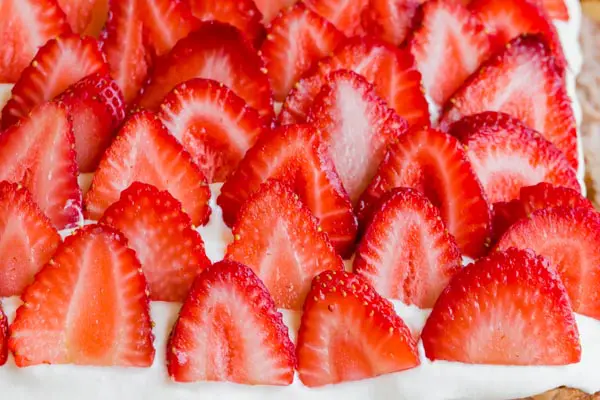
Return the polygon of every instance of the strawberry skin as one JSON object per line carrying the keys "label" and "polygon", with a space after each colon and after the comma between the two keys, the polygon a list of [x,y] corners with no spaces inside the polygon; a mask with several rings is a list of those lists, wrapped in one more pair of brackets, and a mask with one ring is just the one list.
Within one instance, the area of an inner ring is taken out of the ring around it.
{"label": "strawberry skin", "polygon": [[184,210],[190,217],[194,225],[203,225],[208,221],[210,210],[208,203],[210,192],[204,176],[192,160],[190,156],[162,124],[156,115],[148,111],[139,111],[131,116],[122,127],[111,145],[105,153],[93,178],[91,186],[84,199],[85,215],[87,219],[98,220],[109,206],[118,200],[122,191],[129,187],[133,182],[138,181],[156,186],[159,190],[167,190],[182,203]]}
{"label": "strawberry skin", "polygon": [[369,5],[369,0],[355,0],[351,1],[339,0],[304,0],[306,6],[332,23],[347,36],[352,36],[364,34],[361,23],[361,16],[364,11]]}
{"label": "strawberry skin", "polygon": [[183,211],[180,203],[166,191],[159,191],[156,187],[135,181],[130,187],[123,191],[119,200],[108,208],[99,223],[108,225],[122,232],[140,262],[149,287],[151,300],[164,301],[183,301],[188,292],[195,277],[203,270],[211,264],[205,253],[204,244],[199,234],[194,230],[189,217]]}
{"label": "strawberry skin", "polygon": [[315,277],[310,292],[305,303],[298,335],[297,353],[299,377],[306,386],[313,387],[342,382],[364,379],[417,367],[420,363],[416,343],[404,322],[395,312],[392,304],[377,293],[361,276],[339,271],[326,271]]}
{"label": "strawberry skin", "polygon": [[269,290],[278,308],[301,310],[312,279],[321,272],[327,270],[343,270],[344,266],[341,258],[336,253],[326,233],[319,229],[318,221],[291,189],[274,180],[269,180],[261,186],[260,190],[251,196],[239,211],[236,223],[233,227],[234,241],[228,246],[226,258],[237,261],[251,267]]}
{"label": "strawberry skin", "polygon": [[119,232],[105,226],[88,225],[66,239],[49,262],[45,265],[22,295],[23,304],[17,310],[15,319],[10,328],[9,346],[18,367],[42,364],[71,364],[101,366],[148,367],[152,364],[154,357],[153,339],[146,282],[134,251],[128,248],[126,240]]}
{"label": "strawberry skin", "polygon": [[288,385],[292,383],[296,361],[293,344],[283,320],[265,286],[250,268],[233,261],[224,260],[208,268],[196,279],[190,292],[180,311],[178,319],[173,328],[167,347],[167,369],[172,379],[178,382],[211,381],[225,381],[253,385]]}
{"label": "strawberry skin", "polygon": [[257,111],[247,105],[245,101],[224,85],[215,81],[195,78],[178,85],[165,97],[159,108],[158,116],[169,131],[191,155],[194,161],[201,169],[209,183],[225,181],[233,171],[248,149],[254,144],[258,137],[266,127]]}
{"label": "strawberry skin", "polygon": [[412,189],[400,188],[388,192],[383,198],[381,204],[367,228],[358,246],[353,265],[353,270],[364,277],[377,291],[382,297],[398,299],[407,304],[412,304],[422,308],[431,308],[439,295],[446,286],[451,278],[461,267],[461,253],[453,236],[449,234],[441,218],[439,210],[422,194]]}
{"label": "strawberry skin", "polygon": [[581,350],[578,330],[565,288],[556,273],[551,270],[546,260],[528,250],[518,250],[513,248],[502,252],[495,252],[458,272],[439,298],[426,323],[421,336],[426,355],[431,361],[442,360],[473,364],[516,365],[563,365],[580,362]]}
{"label": "strawberry skin", "polygon": [[0,304],[0,367],[6,363],[8,356],[8,320],[6,316],[3,311],[1,303]]}
{"label": "strawberry skin", "polygon": [[[61,241],[59,234],[50,221],[42,212],[35,203],[30,193],[24,188],[17,184],[4,181],[0,183],[0,297],[8,297],[21,294],[27,285],[33,282],[33,278],[40,268],[49,261]],[[2,359],[0,350],[0,365]]]}
{"label": "strawberry skin", "polygon": [[414,24],[414,20],[417,15],[417,10],[424,0],[370,0],[368,8],[363,11],[362,20],[363,28],[367,34],[381,39],[391,44],[398,46],[402,45],[407,37],[412,31]]}

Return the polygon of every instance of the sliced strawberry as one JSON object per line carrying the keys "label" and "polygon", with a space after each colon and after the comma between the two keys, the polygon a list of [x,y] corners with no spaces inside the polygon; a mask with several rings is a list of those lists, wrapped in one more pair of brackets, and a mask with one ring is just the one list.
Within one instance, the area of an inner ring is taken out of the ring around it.
{"label": "sliced strawberry", "polygon": [[227,86],[259,112],[262,117],[269,121],[273,116],[273,103],[270,85],[261,59],[239,30],[227,24],[212,21],[203,23],[199,29],[177,43],[171,52],[159,60],[139,100],[139,105],[151,109],[156,109],[167,93],[180,83],[196,77],[216,80]]}
{"label": "sliced strawberry", "polygon": [[424,4],[421,10],[422,16],[418,26],[414,32],[410,45],[411,51],[414,56],[417,67],[421,73],[425,90],[438,110],[447,100],[480,65],[490,55],[491,49],[490,38],[480,20],[459,3],[443,0],[433,0]]}
{"label": "sliced strawberry", "polygon": [[563,365],[579,362],[581,354],[578,330],[567,293],[557,274],[551,270],[546,260],[530,251],[513,249],[502,252],[495,252],[458,272],[438,300],[426,323],[421,336],[427,357],[431,360],[444,360],[475,364],[514,365]]}
{"label": "sliced strawberry", "polygon": [[447,106],[441,125],[445,127],[465,116],[487,111],[498,111],[507,113],[521,120],[529,127],[539,132],[563,152],[575,170],[582,160],[578,160],[576,123],[563,77],[541,35],[524,35],[512,40],[505,50],[492,57],[482,65],[479,71],[472,75],[462,88],[457,91]]}
{"label": "sliced strawberry", "polygon": [[164,99],[159,108],[158,116],[169,130],[190,154],[195,163],[199,166],[209,183],[225,181],[251,146],[266,127],[263,123],[257,111],[247,105],[245,101],[224,85],[216,81],[194,78],[175,87]]}
{"label": "sliced strawberry", "polygon": [[224,260],[208,268],[196,279],[175,323],[167,347],[167,366],[169,375],[177,382],[207,381],[225,381],[254,385],[288,385],[292,383],[296,361],[293,344],[290,340],[288,330],[266,287],[250,268],[236,262]]}
{"label": "sliced strawberry", "polygon": [[67,19],[72,30],[77,33],[84,33],[93,35],[99,33],[102,26],[106,20],[108,13],[108,6],[109,0],[57,0],[59,5],[66,15]]}
{"label": "sliced strawberry", "polygon": [[228,246],[226,258],[240,262],[252,268],[265,284],[272,296],[278,308],[301,310],[312,280],[318,274],[326,270],[343,270],[344,266],[341,258],[336,253],[326,233],[319,229],[318,221],[291,189],[274,180],[270,180],[261,186],[260,190],[251,196],[239,211],[237,220],[233,228],[234,241]]}
{"label": "sliced strawberry", "polygon": [[71,364],[100,366],[151,367],[154,357],[153,339],[146,282],[134,251],[128,248],[126,239],[117,231],[105,226],[89,225],[79,230],[61,245],[49,263],[45,265],[22,295],[23,304],[17,310],[15,319],[10,328],[9,348],[13,353],[16,365],[20,367],[42,364]]}
{"label": "sliced strawberry", "polygon": [[2,309],[2,305],[0,302],[0,367],[6,363],[8,356],[8,320]]}
{"label": "sliced strawberry", "polygon": [[339,271],[325,271],[315,278],[305,304],[298,335],[297,355],[299,376],[305,385],[311,387],[363,379],[417,367],[420,363],[416,343],[409,329],[404,322],[395,312],[392,304],[377,293],[361,276]]}
{"label": "sliced strawberry", "polygon": [[262,20],[265,25],[269,23],[278,15],[280,11],[284,9],[292,6],[298,0],[254,0],[254,2],[260,11],[262,15]]}
{"label": "sliced strawberry", "polygon": [[553,145],[536,132],[530,129],[518,120],[506,114],[493,112],[485,112],[464,118],[451,126],[448,131],[455,136],[459,137],[465,146],[467,155],[491,203],[509,201],[518,197],[520,188],[542,182],[548,182],[554,185],[564,186],[579,190],[580,188],[575,172],[564,155]]}
{"label": "sliced strawberry", "polygon": [[340,45],[333,56],[320,62],[315,72],[299,81],[291,91],[286,99],[279,117],[280,123],[287,124],[304,122],[310,107],[325,81],[326,76],[330,73],[340,69],[350,70],[364,76],[368,81],[374,85],[379,96],[385,100],[389,106],[412,125],[429,125],[429,114],[428,105],[424,95],[421,83],[421,76],[415,65],[413,57],[408,50],[399,49],[380,40],[367,37],[356,37],[349,39]]}
{"label": "sliced strawberry", "polygon": [[1,0],[0,5],[0,13],[2,20],[0,27],[0,35],[2,42],[0,49],[0,82],[12,83],[18,80],[22,72],[32,60],[40,47],[44,45],[47,41],[70,31],[65,15],[55,0]]}
{"label": "sliced strawberry", "polygon": [[539,6],[543,7],[550,17],[550,18],[564,21],[568,21],[570,17],[568,9],[566,4],[564,0],[531,0]]}
{"label": "sliced strawberry", "polygon": [[424,0],[369,0],[369,6],[363,11],[362,20],[363,27],[366,33],[379,38],[391,44],[398,46],[402,44],[411,32],[413,27],[413,19],[417,14],[417,10]]}
{"label": "sliced strawberry", "polygon": [[271,178],[279,179],[293,189],[312,212],[319,220],[320,227],[326,232],[337,251],[343,256],[350,256],[357,230],[357,226],[351,203],[336,172],[325,145],[321,140],[314,125],[292,125],[275,129],[262,135],[242,160],[237,168],[221,188],[221,193],[217,200],[223,211],[223,219],[227,225],[233,226],[242,205],[253,193],[259,190],[261,184]]}
{"label": "sliced strawberry", "polygon": [[162,124],[156,116],[148,111],[140,111],[132,116],[126,121],[113,142],[104,155],[95,174],[90,188],[85,197],[85,214],[88,219],[98,220],[109,206],[118,200],[122,191],[129,187],[133,182],[138,181],[156,186],[159,190],[167,190],[181,203],[195,225],[201,225],[208,221],[210,210],[208,203],[210,192],[204,176],[192,160],[190,156]]}
{"label": "sliced strawberry", "polygon": [[75,141],[70,120],[65,106],[51,101],[34,109],[29,116],[0,134],[0,181],[5,180],[21,184],[28,190],[39,207],[58,229],[74,226],[80,221],[81,211],[81,193],[77,181],[77,167],[75,149]]}
{"label": "sliced strawberry", "polygon": [[13,88],[11,98],[2,110],[2,125],[6,128],[28,115],[34,107],[52,99],[73,84],[88,75],[95,73],[108,73],[108,67],[95,39],[88,37],[83,38],[78,35],[68,34],[49,41],[39,50],[32,62],[22,73],[19,79]]}
{"label": "sliced strawberry", "polygon": [[266,38],[261,47],[261,53],[266,66],[271,84],[273,88],[275,100],[283,101],[293,86],[305,72],[309,71],[320,59],[331,54],[345,36],[326,20],[306,7],[303,3],[297,3],[294,7],[284,11],[276,18],[272,22],[268,29]]}
{"label": "sliced strawberry", "polygon": [[453,236],[449,234],[442,220],[438,209],[422,194],[412,189],[403,188],[392,190],[382,198],[382,202],[369,225],[357,249],[352,270],[366,278],[382,297],[402,300],[406,304],[412,304],[422,308],[431,308],[451,278],[461,267],[462,260],[460,251]]}
{"label": "sliced strawberry", "polygon": [[359,35],[364,33],[361,23],[361,16],[364,11],[369,5],[369,0],[355,0],[351,1],[341,0],[304,0],[305,5],[333,24],[347,36],[352,36]]}
{"label": "sliced strawberry", "polygon": [[389,144],[405,133],[408,127],[406,121],[399,117],[382,99],[377,96],[375,88],[363,77],[351,71],[339,70],[329,74],[319,94],[312,105],[308,120],[314,124],[328,146],[330,154],[341,180],[354,205],[374,176]]}
{"label": "sliced strawberry", "polygon": [[441,212],[441,216],[449,231],[455,238],[463,253],[470,257],[476,258],[486,252],[486,247],[489,243],[491,217],[490,210],[484,191],[468,160],[462,145],[453,137],[433,129],[426,128],[413,130],[391,145],[372,182],[361,198],[359,205],[359,218],[364,222],[369,221],[378,201],[387,191],[397,187],[406,187],[413,188],[424,194]]}

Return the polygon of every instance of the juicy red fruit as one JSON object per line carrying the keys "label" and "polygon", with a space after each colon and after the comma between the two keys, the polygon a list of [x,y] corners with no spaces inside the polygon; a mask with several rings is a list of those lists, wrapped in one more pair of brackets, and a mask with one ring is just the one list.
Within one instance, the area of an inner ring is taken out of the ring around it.
{"label": "juicy red fruit", "polygon": [[423,0],[370,0],[368,8],[363,11],[362,18],[362,22],[363,28],[367,34],[381,39],[391,44],[398,46],[402,45],[407,37],[411,34],[418,8],[423,2]]}
{"label": "juicy red fruit", "polygon": [[7,343],[8,339],[8,320],[6,316],[3,311],[1,303],[0,304],[0,367],[6,363],[8,356],[8,347]]}
{"label": "juicy red fruit", "polygon": [[369,5],[369,0],[355,0],[351,1],[339,0],[304,0],[306,6],[332,23],[347,36],[353,36],[363,34],[363,29],[361,23],[361,16],[364,11]]}
{"label": "juicy red fruit", "polygon": [[71,28],[75,33],[87,34],[95,36],[98,34],[108,15],[108,8],[109,0],[57,0],[60,7],[64,12]]}

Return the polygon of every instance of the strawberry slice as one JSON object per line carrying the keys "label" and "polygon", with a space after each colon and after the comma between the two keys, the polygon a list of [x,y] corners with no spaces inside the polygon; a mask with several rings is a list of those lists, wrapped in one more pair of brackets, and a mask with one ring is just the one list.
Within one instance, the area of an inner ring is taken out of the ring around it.
{"label": "strawberry slice", "polygon": [[156,109],[167,93],[180,83],[196,77],[216,80],[227,86],[243,99],[252,107],[258,110],[259,114],[266,120],[271,120],[274,114],[271,88],[261,59],[239,30],[227,24],[212,21],[203,23],[199,29],[177,43],[171,52],[159,60],[139,100],[139,105],[149,109]]}
{"label": "strawberry slice", "polygon": [[493,112],[487,112],[463,118],[449,128],[449,133],[460,138],[466,149],[467,155],[491,203],[509,201],[518,197],[520,188],[543,182],[548,182],[554,185],[564,186],[580,190],[576,175],[565,155],[536,132],[530,129],[518,120],[506,114]]}
{"label": "strawberry slice", "polygon": [[157,116],[148,111],[140,111],[132,116],[126,121],[113,142],[104,155],[94,176],[90,189],[87,193],[84,200],[86,219],[98,220],[109,206],[117,201],[123,191],[136,181],[151,184],[162,190],[167,190],[181,203],[195,226],[207,223],[210,213],[208,203],[210,192],[203,174],[193,162],[191,157],[161,123]]}
{"label": "strawberry slice", "polygon": [[564,21],[568,21],[570,17],[568,9],[566,4],[564,0],[531,0],[536,4],[541,7],[543,7],[548,14],[550,18]]}
{"label": "strawberry slice", "polygon": [[88,37],[83,38],[74,34],[68,34],[49,41],[39,50],[32,62],[22,73],[12,90],[12,95],[2,111],[2,124],[5,129],[28,115],[34,107],[52,99],[73,84],[88,75],[95,73],[108,73],[108,67],[95,39]]}
{"label": "strawberry slice", "polygon": [[441,218],[439,210],[422,194],[412,189],[400,188],[388,192],[383,198],[381,204],[367,228],[357,249],[353,266],[354,272],[364,276],[382,297],[398,299],[407,304],[412,304],[422,308],[431,308],[452,277],[461,267],[462,260],[460,251],[453,236],[449,234]]}
{"label": "strawberry slice", "polygon": [[290,340],[288,330],[269,293],[264,285],[251,269],[234,261],[224,260],[208,268],[196,279],[175,323],[167,347],[167,368],[172,379],[178,382],[209,381],[225,381],[254,385],[288,385],[292,383],[296,361],[293,344]]}
{"label": "strawberry slice", "polygon": [[433,0],[424,4],[421,10],[422,17],[413,35],[410,45],[411,51],[414,56],[417,67],[421,73],[425,90],[438,110],[447,100],[479,66],[490,55],[491,49],[490,38],[480,20],[459,3],[442,0]]}
{"label": "strawberry slice", "polygon": [[319,229],[318,221],[291,189],[271,179],[261,186],[260,190],[251,196],[239,211],[237,221],[233,228],[234,241],[228,246],[226,258],[237,261],[251,267],[269,290],[278,308],[301,310],[312,280],[318,274],[326,270],[344,270],[343,262],[332,246],[326,233]]}
{"label": "strawberry slice", "polygon": [[29,116],[0,134],[0,181],[5,180],[21,184],[28,190],[39,207],[58,229],[75,226],[80,220],[81,212],[81,193],[77,181],[77,168],[74,139],[71,122],[65,106],[55,102],[51,102],[34,109]]}
{"label": "strawberry slice", "polygon": [[123,95],[118,86],[107,73],[98,73],[87,76],[71,86],[57,98],[67,107],[73,123],[78,166],[81,172],[93,172],[96,168],[102,155],[112,140],[115,131],[125,117],[125,105]]}
{"label": "strawberry slice", "polygon": [[406,121],[399,117],[382,99],[377,96],[375,88],[363,77],[351,71],[339,70],[328,75],[319,95],[312,105],[308,120],[314,124],[328,146],[331,157],[342,182],[353,204],[357,203],[359,197],[369,184],[385,154],[388,144],[404,134],[408,127]]}
{"label": "strawberry slice", "polygon": [[325,81],[326,76],[330,73],[340,69],[350,70],[365,77],[371,83],[375,86],[378,95],[386,101],[391,108],[408,121],[410,125],[429,126],[429,114],[428,105],[424,95],[421,83],[421,76],[415,65],[413,57],[408,50],[400,49],[374,38],[364,37],[355,37],[347,40],[340,45],[333,56],[322,61],[318,65],[315,72],[300,80],[291,91],[286,99],[278,120],[283,124],[288,124],[304,122],[310,107]]}
{"label": "strawberry slice", "polygon": [[262,15],[262,22],[266,25],[272,21],[279,13],[282,10],[292,6],[298,0],[253,0]]}
{"label": "strawberry slice", "polygon": [[375,176],[359,202],[359,219],[364,222],[369,221],[379,200],[387,191],[397,187],[409,187],[424,193],[431,203],[440,209],[442,219],[450,232],[455,238],[462,252],[469,257],[476,258],[484,254],[490,239],[491,219],[490,210],[484,191],[467,158],[466,152],[456,138],[433,129],[425,128],[413,130],[391,145]]}
{"label": "strawberry slice", "polygon": [[536,210],[528,218],[520,220],[511,226],[500,239],[497,245],[497,249],[502,250],[510,247],[527,248],[546,258],[553,269],[557,270],[567,290],[574,311],[600,320],[600,294],[597,289],[600,282],[600,214],[588,207],[577,208],[561,207]]}
{"label": "strawberry slice", "polygon": [[578,331],[567,293],[557,274],[551,270],[546,260],[530,251],[518,250],[513,248],[503,252],[495,252],[458,272],[439,298],[426,323],[421,335],[426,355],[431,360],[444,360],[475,364],[512,365],[563,365],[580,362],[581,350]]}
{"label": "strawberry slice", "polygon": [[342,382],[358,380],[417,367],[420,363],[416,343],[404,322],[395,312],[392,304],[377,293],[361,276],[339,271],[326,271],[315,277],[305,304],[298,335],[297,353],[299,377],[306,386],[313,387]]}
{"label": "strawberry slice", "polygon": [[245,101],[224,85],[216,81],[194,78],[175,87],[164,99],[159,108],[158,116],[169,130],[190,154],[195,163],[199,166],[209,183],[225,181],[235,168],[246,152],[255,142],[265,127],[257,111],[247,105]]}
{"label": "strawberry slice", "polygon": [[223,219],[228,226],[233,226],[243,203],[255,192],[259,190],[261,184],[271,178],[279,179],[293,189],[316,217],[322,230],[327,233],[336,250],[343,256],[350,256],[356,235],[357,225],[350,201],[335,170],[326,146],[321,140],[315,127],[311,125],[291,125],[265,132],[248,152],[237,168],[222,187],[217,202],[223,211]]}
{"label": "strawberry slice", "polygon": [[367,34],[377,37],[393,45],[400,46],[411,32],[414,25],[413,20],[417,14],[417,10],[424,0],[370,0],[368,8],[363,11],[362,20],[363,28]]}
{"label": "strawberry slice", "polygon": [[105,22],[108,15],[109,0],[57,0],[59,5],[66,15],[67,20],[73,31],[77,33],[83,33],[93,35],[97,35]]}
{"label": "strawberry slice", "polygon": [[498,111],[507,113],[521,120],[529,127],[539,132],[565,154],[575,171],[582,160],[578,160],[576,123],[562,73],[556,65],[543,37],[539,35],[525,35],[512,40],[505,50],[492,57],[482,65],[479,71],[472,75],[462,88],[458,90],[448,104],[441,122],[443,128],[465,116],[487,111]]}
{"label": "strawberry slice", "polygon": [[34,281],[22,295],[23,304],[17,310],[15,319],[10,328],[9,346],[18,367],[42,364],[69,364],[102,366],[151,367],[154,357],[152,327],[145,279],[134,251],[128,248],[126,239],[117,230],[97,225],[88,225],[66,239],[51,259],[36,276]]}
{"label": "strawberry slice", "polygon": [[131,186],[121,193],[120,199],[106,210],[99,223],[110,226],[122,232],[140,262],[149,287],[151,300],[183,302],[196,276],[211,264],[205,253],[203,240],[193,228],[189,216],[183,212],[180,202],[166,191],[160,191],[154,186],[135,181]]}
{"label": "strawberry slice", "polygon": [[272,22],[267,31],[266,38],[260,50],[267,69],[269,78],[273,89],[275,100],[283,101],[296,82],[322,58],[331,54],[345,36],[332,24],[307,8],[303,3],[297,3],[294,7],[284,11],[276,18]]}
{"label": "strawberry slice", "polygon": [[[17,184],[4,181],[0,183],[0,297],[8,297],[21,294],[25,287],[31,283],[35,274],[48,262],[61,241],[59,234],[50,221],[39,208],[28,191]],[[0,365],[2,359],[0,350]],[[0,331],[0,342],[2,336]]]}
{"label": "strawberry slice", "polygon": [[47,41],[70,31],[65,15],[55,0],[1,0],[0,5],[0,13],[3,22],[0,27],[0,35],[2,42],[0,49],[0,82],[11,83],[18,80],[22,72],[32,60],[40,47],[44,45]]}
{"label": "strawberry slice", "polygon": [[361,16],[364,11],[369,5],[369,0],[355,0],[351,1],[341,0],[304,0],[305,5],[332,23],[347,36],[352,36],[359,35],[364,33],[361,23]]}
{"label": "strawberry slice", "polygon": [[6,316],[3,311],[1,303],[0,304],[0,367],[6,363],[8,356],[8,320]]}

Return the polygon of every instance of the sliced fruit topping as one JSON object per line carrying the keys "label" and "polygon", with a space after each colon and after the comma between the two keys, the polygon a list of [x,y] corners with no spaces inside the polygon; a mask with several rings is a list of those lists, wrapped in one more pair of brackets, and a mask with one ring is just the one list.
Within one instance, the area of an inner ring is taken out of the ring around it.
{"label": "sliced fruit topping", "polygon": [[57,0],[59,5],[66,15],[69,24],[74,32],[93,35],[97,35],[107,18],[108,14],[109,0]]}
{"label": "sliced fruit topping", "polygon": [[297,3],[294,7],[284,11],[276,18],[272,22],[268,29],[266,38],[261,47],[261,52],[274,93],[275,100],[283,101],[296,82],[322,58],[331,54],[345,36],[326,20],[306,7],[303,3]]}
{"label": "sliced fruit topping", "polygon": [[341,258],[336,253],[326,233],[319,228],[318,221],[291,189],[274,180],[270,180],[261,186],[260,190],[251,196],[239,211],[236,223],[233,227],[234,241],[228,246],[226,258],[240,262],[252,268],[269,290],[278,308],[301,310],[312,280],[317,274],[326,270],[343,270],[344,266]]}
{"label": "sliced fruit topping", "polygon": [[556,207],[534,211],[528,218],[520,220],[511,226],[501,238],[498,243],[497,248],[501,250],[511,247],[527,248],[546,258],[553,269],[557,270],[567,290],[574,311],[600,320],[600,294],[597,289],[600,282],[600,215],[593,209],[586,207],[580,208]]}
{"label": "sliced fruit topping", "polygon": [[101,366],[150,367],[155,356],[146,281],[134,251],[128,248],[126,239],[117,231],[105,226],[88,225],[67,238],[52,258],[35,277],[35,281],[25,291],[22,296],[23,304],[17,310],[15,319],[10,328],[9,346],[18,367],[42,364],[71,364]]}
{"label": "sliced fruit topping", "polygon": [[0,302],[0,367],[6,363],[8,356],[8,320],[2,309],[2,305]]}
{"label": "sliced fruit topping", "polygon": [[65,15],[55,0],[2,0],[0,4],[0,14],[3,22],[0,27],[0,35],[2,42],[0,49],[0,82],[11,83],[17,81],[22,72],[34,57],[40,47],[44,45],[47,41],[70,31]]}
{"label": "sliced fruit topping", "polygon": [[59,96],[59,100],[66,106],[73,123],[73,130],[75,138],[75,146],[79,168],[83,172],[93,172],[96,168],[102,155],[112,140],[114,133],[125,117],[125,105],[123,95],[118,86],[107,73],[97,73],[88,76],[75,83]]}
{"label": "sliced fruit topping", "polygon": [[350,70],[365,77],[371,83],[375,86],[378,95],[386,101],[390,107],[411,124],[420,126],[429,125],[429,111],[421,83],[421,76],[414,63],[414,59],[408,50],[400,49],[374,38],[364,37],[355,37],[347,40],[337,48],[333,56],[322,61],[318,65],[315,72],[299,81],[291,91],[286,99],[279,117],[280,123],[287,124],[304,122],[310,107],[325,81],[326,76],[330,73],[340,69]]}
{"label": "sliced fruit topping", "polygon": [[279,13],[282,10],[293,5],[297,0],[255,0],[254,2],[260,11],[262,15],[262,22],[266,25],[274,19]]}
{"label": "sliced fruit topping", "polygon": [[564,0],[533,0],[533,2],[544,8],[550,17],[550,18],[559,20],[568,21],[570,17],[568,9]]}
{"label": "sliced fruit topping", "polygon": [[367,228],[357,249],[353,266],[354,272],[364,276],[382,297],[398,299],[407,304],[412,304],[422,308],[431,308],[451,278],[461,267],[462,260],[460,251],[453,236],[449,234],[442,220],[438,209],[422,194],[412,189],[400,188],[388,192],[383,198],[381,204]]}
{"label": "sliced fruit topping", "polygon": [[363,11],[362,20],[363,27],[367,34],[377,37],[393,45],[400,46],[412,31],[413,25],[413,20],[417,14],[417,10],[424,0],[370,0],[368,8]]}
{"label": "sliced fruit topping", "polygon": [[462,146],[456,138],[433,129],[426,128],[412,130],[391,145],[375,176],[359,202],[359,218],[364,223],[370,220],[379,200],[387,191],[397,187],[406,187],[413,188],[424,194],[440,210],[442,219],[465,255],[475,258],[485,253],[490,237],[491,222],[490,209],[483,189],[469,162]]}
{"label": "sliced fruit topping", "polygon": [[354,204],[358,201],[359,197],[369,184],[385,154],[388,145],[407,131],[407,122],[401,118],[377,95],[374,87],[362,76],[348,70],[339,70],[327,76],[321,91],[315,100],[309,113],[308,120],[314,124],[327,145],[336,169],[345,188]]}
{"label": "sliced fruit topping", "polygon": [[266,127],[263,123],[257,111],[247,105],[245,101],[224,85],[216,81],[194,78],[175,87],[164,99],[159,108],[158,116],[169,130],[190,154],[195,163],[199,166],[209,183],[225,181],[251,146]]}
{"label": "sliced fruit topping", "polygon": [[212,21],[203,23],[200,28],[178,42],[171,52],[159,60],[147,84],[139,101],[139,105],[151,109],[156,109],[167,93],[180,83],[196,77],[216,80],[224,84],[242,98],[252,107],[256,109],[265,120],[270,120],[273,116],[273,105],[271,89],[262,61],[250,44],[244,38],[241,32],[228,24]]}
{"label": "sliced fruit topping", "polygon": [[492,57],[482,65],[479,71],[472,75],[462,88],[458,90],[447,106],[441,125],[445,127],[465,116],[487,111],[497,111],[504,112],[523,121],[526,125],[540,133],[562,151],[575,169],[582,160],[578,160],[576,123],[563,78],[542,36],[538,35],[523,35],[511,41],[503,51]]}
{"label": "sliced fruit topping", "polygon": [[193,229],[190,218],[183,211],[180,203],[166,191],[160,191],[154,186],[136,182],[121,194],[120,200],[109,207],[99,222],[108,225],[122,232],[128,241],[129,247],[135,251],[149,286],[151,300],[182,302],[189,291],[193,281],[198,274],[211,264],[205,253],[204,244],[199,234]]}
{"label": "sliced fruit topping", "polygon": [[431,360],[444,360],[475,364],[512,365],[562,365],[580,362],[581,352],[578,330],[565,288],[556,273],[552,271],[546,260],[530,251],[513,249],[502,252],[495,252],[458,272],[439,298],[426,323],[421,336],[426,355]]}
{"label": "sliced fruit topping", "polygon": [[288,330],[267,289],[251,269],[234,261],[224,260],[206,269],[195,281],[176,322],[167,345],[167,364],[169,375],[177,382],[210,381],[225,381],[254,385],[288,385],[292,383],[296,361],[293,344],[290,340]]}
{"label": "sliced fruit topping", "polygon": [[327,147],[321,140],[315,127],[311,125],[291,125],[275,129],[262,135],[242,160],[237,168],[223,186],[217,202],[222,209],[225,223],[230,226],[234,225],[242,204],[270,178],[278,179],[293,189],[316,217],[322,230],[327,233],[336,250],[343,256],[351,255],[357,228],[356,218],[353,213],[352,205],[329,157]]}
{"label": "sliced fruit topping", "polygon": [[360,35],[364,33],[361,23],[361,16],[364,11],[369,5],[369,0],[355,0],[351,1],[339,0],[305,0],[304,3],[311,9],[327,20],[331,22],[341,31],[348,36]]}
{"label": "sliced fruit topping", "polygon": [[81,214],[81,194],[77,181],[77,168],[74,139],[71,122],[65,106],[51,101],[34,109],[30,115],[0,134],[0,181],[4,180],[19,183],[28,190],[39,207],[58,229],[74,226],[79,222]]}
{"label": "sliced fruit topping", "polygon": [[564,155],[553,145],[536,132],[530,129],[518,120],[503,113],[485,112],[464,118],[450,127],[449,132],[461,139],[474,170],[483,186],[489,201],[492,203],[509,201],[518,197],[520,188],[543,182],[548,182],[554,185],[564,186],[579,190],[580,187],[575,172]]}
{"label": "sliced fruit topping", "polygon": [[414,368],[420,364],[416,343],[404,322],[395,312],[391,303],[379,295],[361,276],[339,271],[325,271],[315,278],[305,304],[299,329],[297,351],[299,377],[305,385],[311,387],[369,378],[388,373]]}
{"label": "sliced fruit topping", "polygon": [[34,107],[52,99],[73,84],[88,75],[94,73],[108,73],[108,67],[95,39],[88,37],[83,38],[78,35],[68,34],[49,41],[40,49],[31,63],[22,73],[12,90],[12,95],[2,111],[2,125],[6,128],[29,114]]}
{"label": "sliced fruit topping", "polygon": [[156,186],[160,190],[167,190],[182,203],[184,211],[189,215],[194,225],[200,225],[207,222],[210,214],[208,203],[210,192],[204,176],[200,170],[193,162],[191,157],[168,131],[154,114],[148,111],[140,111],[129,118],[120,130],[117,136],[102,158],[84,202],[86,219],[98,220],[109,206],[118,200],[122,191],[129,187],[133,182],[138,181]]}
{"label": "sliced fruit topping", "polygon": [[[29,192],[19,184],[2,181],[0,185],[0,297],[7,297],[20,295],[27,285],[33,282],[33,278],[43,265],[49,261],[61,241],[59,234],[50,221],[37,206]],[[0,365],[2,362],[2,356],[0,351]],[[0,343],[2,335],[0,331]]]}

